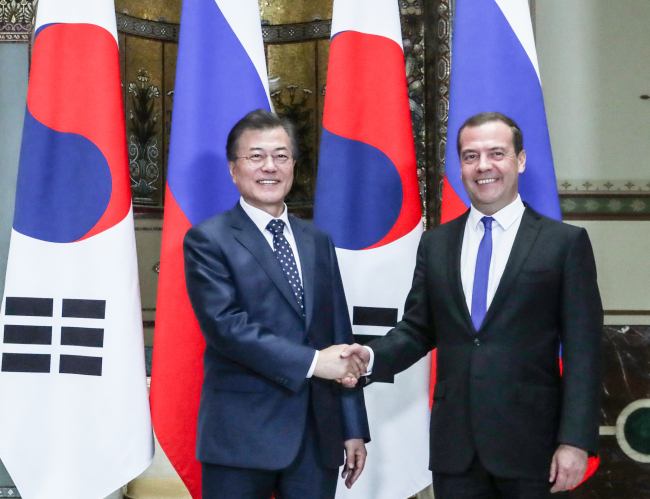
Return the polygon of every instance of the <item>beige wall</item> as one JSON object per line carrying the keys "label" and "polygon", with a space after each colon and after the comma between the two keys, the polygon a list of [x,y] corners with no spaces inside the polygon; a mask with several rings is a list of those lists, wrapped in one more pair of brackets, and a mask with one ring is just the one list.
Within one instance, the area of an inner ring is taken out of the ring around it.
{"label": "beige wall", "polygon": [[537,49],[557,178],[606,180],[627,179],[650,179],[650,141],[647,136],[650,129],[650,100],[641,100],[639,96],[650,94],[650,28],[650,2],[634,0],[536,0],[535,10]]}
{"label": "beige wall", "polygon": [[[650,221],[572,221],[571,224],[586,228],[592,243],[596,260],[598,275],[598,282],[605,311],[616,311],[616,315],[610,314],[605,317],[605,324],[627,325],[650,324],[650,265],[648,265],[648,248],[650,248]],[[643,315],[622,314],[624,310],[635,311],[646,311]]]}
{"label": "beige wall", "polygon": [[[650,191],[650,100],[642,100],[639,96],[650,94],[650,3],[633,0],[535,0],[535,13],[537,49],[557,179],[578,180],[575,185],[587,181],[602,186],[604,181],[611,181],[617,189],[625,190],[624,183],[631,181],[635,183],[634,190]],[[637,315],[606,315],[606,324],[650,324],[650,266],[647,262],[647,249],[650,245],[650,221],[588,221],[572,221],[588,230],[594,248],[604,309],[622,314],[626,311],[635,311]]]}

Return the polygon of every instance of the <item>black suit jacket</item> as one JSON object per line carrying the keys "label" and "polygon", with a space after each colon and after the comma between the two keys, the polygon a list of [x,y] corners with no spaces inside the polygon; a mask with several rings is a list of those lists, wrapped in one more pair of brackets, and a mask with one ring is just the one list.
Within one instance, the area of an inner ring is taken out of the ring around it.
{"label": "black suit jacket", "polygon": [[338,467],[344,462],[344,440],[351,438],[370,439],[363,397],[359,391],[344,390],[335,382],[306,377],[316,351],[335,344],[352,342],[351,326],[334,248],[328,235],[305,221],[289,217],[301,261],[306,314],[304,318],[281,266],[260,230],[237,203],[236,207],[196,225],[187,232],[184,242],[185,270],[188,295],[206,341],[204,360],[204,375],[198,421],[197,457],[199,461],[235,467],[274,470],[285,468],[294,460],[302,440],[310,401],[314,409],[322,459],[327,467]]}
{"label": "black suit jacket", "polygon": [[[597,284],[594,257],[586,231],[545,217],[527,206],[503,275],[480,330],[474,329],[461,284],[460,259],[463,235],[468,213],[423,235],[418,251],[412,288],[407,298],[403,320],[387,335],[368,344],[376,352],[372,379],[382,378],[403,370],[437,346],[437,381],[435,386],[430,431],[431,446],[430,468],[435,472],[456,474],[465,471],[476,453],[485,467],[497,477],[548,479],[552,456],[559,443],[569,444],[595,453],[597,445],[601,365],[602,307]],[[561,377],[558,354],[561,343],[564,373]]]}

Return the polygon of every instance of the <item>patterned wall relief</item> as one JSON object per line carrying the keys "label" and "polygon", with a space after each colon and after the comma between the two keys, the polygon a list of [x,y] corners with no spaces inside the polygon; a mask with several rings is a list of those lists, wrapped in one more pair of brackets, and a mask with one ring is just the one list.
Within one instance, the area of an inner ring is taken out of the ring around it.
{"label": "patterned wall relief", "polygon": [[333,0],[318,1],[310,0],[259,0],[259,7],[261,19],[265,22],[272,25],[284,25],[300,23],[307,23],[317,20],[332,19]]}
{"label": "patterned wall relief", "polygon": [[442,186],[445,168],[447,125],[449,109],[449,93],[451,69],[451,54],[454,0],[437,0],[425,3],[425,34],[424,71],[427,84],[425,88],[425,110],[427,114],[427,124],[425,131],[427,187],[426,200],[427,204],[426,219],[429,228],[439,224],[442,198]]}
{"label": "patterned wall relief", "polygon": [[423,206],[423,213],[426,213],[426,148],[425,131],[426,127],[425,116],[425,80],[424,57],[425,44],[424,39],[424,15],[423,0],[400,0],[399,4],[401,17],[401,23],[406,72],[415,146],[418,176],[420,187],[420,193]]}
{"label": "patterned wall relief", "polygon": [[179,26],[167,22],[142,20],[118,12],[117,20],[125,114],[134,211],[139,217],[145,213],[161,213],[164,205],[164,195],[175,72]]}
{"label": "patterned wall relief", "polygon": [[[331,2],[306,2],[302,0],[267,1],[260,1],[263,35],[273,104],[278,113],[295,121],[301,137],[301,149],[293,188],[287,199],[292,212],[307,218],[312,216],[326,83],[331,21],[322,17],[331,15]],[[130,127],[128,131],[136,211],[162,209],[173,97],[173,76],[175,72],[179,26],[149,10],[137,2],[122,0],[117,7],[123,11],[117,14],[123,81],[125,92],[125,111]],[[426,209],[427,166],[425,72],[425,29],[423,0],[399,0],[409,94],[422,199]],[[148,87],[158,89],[156,96],[147,94],[142,88],[140,69],[146,73]],[[139,92],[139,99],[150,98],[135,110],[136,101],[134,92]],[[148,18],[138,18],[123,12],[145,14]],[[169,14],[171,5],[165,5],[161,12]],[[278,24],[278,18],[285,22],[298,21],[291,24]],[[140,130],[140,137],[132,132]]]}
{"label": "patterned wall relief", "polygon": [[180,23],[182,0],[115,0],[115,10],[120,13],[128,15],[138,19],[168,23]]}
{"label": "patterned wall relief", "polygon": [[595,180],[559,179],[557,183],[563,218],[567,220],[577,219],[612,220],[650,220],[650,180]]}
{"label": "patterned wall relief", "polygon": [[20,42],[27,43],[30,41],[35,19],[35,15],[37,0],[0,0],[0,42]]}
{"label": "patterned wall relief", "polygon": [[155,100],[161,96],[158,86],[149,84],[150,79],[145,71],[140,69],[136,82],[129,82],[128,91],[131,97],[131,108],[127,122],[129,163],[133,201],[139,204],[156,206],[160,188],[161,170],[159,144],[157,136],[160,128],[158,116],[154,111]]}

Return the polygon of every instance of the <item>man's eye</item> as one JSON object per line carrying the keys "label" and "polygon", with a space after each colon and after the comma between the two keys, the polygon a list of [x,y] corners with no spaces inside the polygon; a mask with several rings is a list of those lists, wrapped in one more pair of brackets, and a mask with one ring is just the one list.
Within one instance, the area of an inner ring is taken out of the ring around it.
{"label": "man's eye", "polygon": [[274,157],[277,159],[284,160],[288,159],[288,156],[285,154],[278,154]]}
{"label": "man's eye", "polygon": [[263,160],[263,156],[260,154],[254,154],[250,156],[250,160],[255,161],[259,161]]}

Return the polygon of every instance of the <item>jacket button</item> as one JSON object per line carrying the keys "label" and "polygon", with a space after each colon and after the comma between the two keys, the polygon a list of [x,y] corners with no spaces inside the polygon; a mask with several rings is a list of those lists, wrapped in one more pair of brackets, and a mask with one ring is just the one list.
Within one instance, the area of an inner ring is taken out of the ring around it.
{"label": "jacket button", "polygon": [[477,338],[475,338],[474,341],[474,343],[477,347],[481,345],[479,344],[481,344],[479,339]]}

